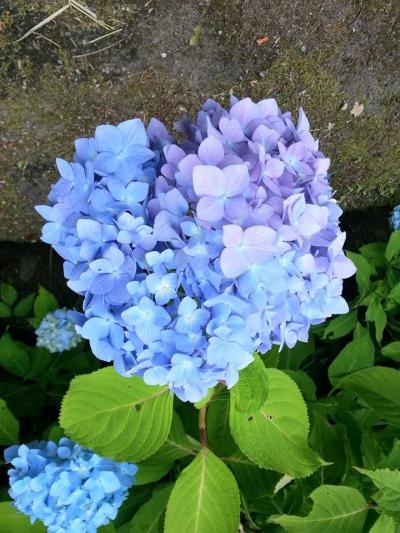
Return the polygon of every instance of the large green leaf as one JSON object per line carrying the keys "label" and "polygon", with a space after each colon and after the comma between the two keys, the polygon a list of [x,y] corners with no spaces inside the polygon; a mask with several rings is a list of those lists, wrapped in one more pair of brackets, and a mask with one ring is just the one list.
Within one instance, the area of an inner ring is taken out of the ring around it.
{"label": "large green leaf", "polygon": [[311,412],[311,428],[309,441],[312,447],[326,460],[333,464],[322,466],[314,475],[320,484],[327,483],[336,483],[341,479],[346,469],[346,450],[344,444],[344,429],[340,426],[336,424],[332,424],[327,415],[323,410],[318,408],[318,403],[314,403]]}
{"label": "large green leaf", "polygon": [[135,485],[140,486],[146,485],[150,483],[156,482],[163,478],[169,471],[172,467],[172,463],[159,463],[157,464],[147,463],[147,460],[137,463],[139,469],[135,477]]}
{"label": "large green leaf", "polygon": [[208,449],[202,449],[194,460],[180,475],[173,489],[167,508],[165,524],[165,533],[175,533],[179,532],[192,533],[235,533],[238,529],[240,504],[239,491],[235,479],[227,466]]}
{"label": "large green leaf", "polygon": [[40,521],[36,521],[34,525],[30,524],[29,517],[17,511],[17,509],[9,502],[0,502],[0,533],[45,533],[46,530],[44,526]]}
{"label": "large green leaf", "polygon": [[282,371],[266,367],[265,372],[268,378],[269,388],[268,398],[258,411],[251,415],[240,412],[235,408],[234,397],[231,402],[230,415],[230,426],[232,434],[238,446],[244,454],[260,467],[268,468],[295,477],[301,477],[309,475],[325,462],[309,447],[307,442],[309,429],[309,423],[306,404],[298,388],[293,380]]}
{"label": "large green leaf", "polygon": [[250,414],[260,409],[267,399],[268,393],[268,384],[267,375],[265,371],[265,367],[259,356],[255,356],[254,362],[240,372],[240,378],[238,382],[231,390],[231,398],[234,403],[235,407],[238,411]]}
{"label": "large green leaf", "polygon": [[374,366],[354,373],[341,380],[339,386],[344,389],[348,389],[359,395],[375,412],[379,416],[386,420],[390,424],[400,428],[400,372],[391,368]]}
{"label": "large green leaf", "polygon": [[170,431],[166,440],[160,449],[153,455],[146,460],[146,462],[154,464],[168,463],[172,463],[177,460],[186,456],[191,455],[195,456],[196,454],[187,436],[182,423],[178,415],[174,412],[173,416]]}
{"label": "large green leaf", "polygon": [[[305,359],[315,353],[315,345],[313,337],[311,335],[307,343],[303,342],[298,342],[292,349],[285,346],[281,349],[276,345],[263,356],[262,359],[266,367],[276,367],[283,370],[284,369],[298,370]],[[274,358],[274,352],[276,356],[276,363],[272,365]]]}
{"label": "large green leaf", "polygon": [[308,516],[283,515],[271,517],[270,521],[283,527],[288,533],[361,533],[368,509],[368,505],[361,493],[353,488],[342,486],[323,485],[319,487],[311,493],[310,497],[314,503],[313,507]]}
{"label": "large green leaf", "polygon": [[150,499],[153,491],[151,485],[143,486],[136,486],[136,481],[135,484],[129,491],[127,499],[122,504],[118,511],[117,517],[112,521],[119,533],[121,526],[123,528],[124,533],[126,533],[129,528],[129,523],[140,507]]}
{"label": "large green leaf", "polygon": [[361,253],[373,266],[378,267],[382,267],[386,265],[386,259],[385,255],[386,249],[386,243],[382,242],[375,242],[362,246],[359,250]]}
{"label": "large green leaf", "polygon": [[247,499],[252,500],[268,495],[272,496],[277,483],[282,476],[279,473],[259,467],[252,462],[238,450],[227,457],[222,458],[225,463],[229,466],[232,471],[239,486],[241,492]]}
{"label": "large green leaf", "polygon": [[24,377],[28,374],[30,365],[29,356],[26,350],[22,347],[21,343],[14,341],[8,333],[4,333],[0,340],[0,365],[11,373],[20,377]]}
{"label": "large green leaf", "polygon": [[340,352],[328,368],[328,376],[333,386],[336,386],[343,377],[356,371],[373,366],[374,360],[375,348],[368,332],[366,330],[361,336],[348,343]]}
{"label": "large green leaf", "polygon": [[136,485],[141,485],[156,481],[162,478],[170,469],[175,461],[186,456],[195,456],[196,452],[190,442],[185,432],[182,422],[175,412],[173,415],[170,432],[165,442],[156,453],[138,464],[139,470],[134,481]]}
{"label": "large green leaf", "polygon": [[306,401],[312,402],[316,401],[316,386],[314,382],[311,377],[307,373],[302,370],[292,370],[288,369],[283,371],[290,376],[295,382],[302,394]]}
{"label": "large green leaf", "polygon": [[386,249],[386,259],[390,262],[400,251],[400,231],[394,231],[391,235],[388,243]]}
{"label": "large green leaf", "polygon": [[111,366],[90,374],[76,377],[71,383],[69,390],[63,400],[60,418],[60,424],[69,437],[105,456],[116,460],[138,462],[155,453],[166,440],[171,427],[173,398],[168,388],[147,386],[140,377],[123,378]]}
{"label": "large green leaf", "polygon": [[371,276],[375,273],[374,267],[360,254],[352,252],[346,251],[346,255],[354,264],[357,270],[356,273],[356,279],[360,294],[364,294],[365,292],[369,292],[370,286],[370,280]]}
{"label": "large green leaf", "polygon": [[374,499],[383,510],[392,513],[400,513],[400,470],[392,470],[386,469],[370,470],[357,468],[358,471],[370,478],[379,490],[378,494],[374,496]]}
{"label": "large green leaf", "polygon": [[19,435],[19,422],[9,410],[5,401],[0,398],[0,445],[6,445],[18,443]]}
{"label": "large green leaf", "polygon": [[229,426],[229,419],[230,401],[228,391],[225,389],[215,396],[213,398],[208,407],[206,416],[207,440],[211,448],[217,455],[221,456],[228,455],[235,451],[237,447],[232,437]]}
{"label": "large green leaf", "polygon": [[354,328],[356,324],[357,320],[357,310],[353,310],[343,315],[340,315],[330,320],[327,325],[324,331],[324,339],[334,340],[342,337],[346,335],[351,332]]}
{"label": "large green leaf", "polygon": [[383,514],[381,514],[373,525],[369,532],[370,533],[398,533],[399,529],[398,525],[395,521],[393,517]]}
{"label": "large green leaf", "polygon": [[141,506],[130,523],[129,528],[130,533],[163,533],[163,523],[165,511],[172,488],[172,485],[168,485],[154,493],[151,499]]}

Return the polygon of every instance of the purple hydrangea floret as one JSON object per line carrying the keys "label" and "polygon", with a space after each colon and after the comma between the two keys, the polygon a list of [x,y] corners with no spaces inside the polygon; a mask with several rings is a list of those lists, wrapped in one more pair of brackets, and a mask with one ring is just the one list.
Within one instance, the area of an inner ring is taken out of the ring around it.
{"label": "purple hydrangea floret", "polygon": [[211,99],[205,103],[195,123],[187,118],[176,124],[183,138],[178,144],[154,118],[146,131],[141,121],[133,120],[118,126],[99,126],[93,139],[77,140],[75,163],[58,162],[61,177],[50,193],[50,205],[37,208],[49,222],[44,226],[42,239],[52,245],[65,260],[65,272],[70,288],[84,296],[84,315],[78,328],[80,334],[89,340],[95,356],[105,361],[113,361],[117,371],[126,376],[138,374],[149,384],[167,384],[182,400],[199,401],[217,382],[225,382],[229,388],[237,382],[239,371],[252,362],[254,352],[266,353],[273,345],[293,347],[297,341],[307,341],[310,326],[321,323],[333,314],[347,313],[348,307],[342,296],[342,280],[352,275],[356,269],[343,253],[345,234],[340,231],[339,218],[342,212],[333,197],[328,178],[329,161],[319,149],[302,109],[296,125],[290,113],[281,111],[273,98],[256,103],[248,98],[240,100],[233,98],[228,111]]}

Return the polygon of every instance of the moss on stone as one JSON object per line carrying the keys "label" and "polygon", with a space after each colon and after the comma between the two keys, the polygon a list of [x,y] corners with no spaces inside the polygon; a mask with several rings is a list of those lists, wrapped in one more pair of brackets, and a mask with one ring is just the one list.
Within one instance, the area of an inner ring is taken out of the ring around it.
{"label": "moss on stone", "polygon": [[[92,134],[96,124],[117,121],[138,115],[146,121],[155,114],[171,128],[174,120],[186,113],[196,116],[200,103],[211,96],[226,104],[229,94],[256,98],[276,97],[283,108],[295,112],[301,105],[309,117],[316,137],[321,140],[321,148],[332,160],[332,182],[339,198],[347,209],[400,202],[399,149],[399,96],[389,84],[377,100],[372,101],[368,82],[351,84],[346,80],[358,58],[347,59],[353,52],[342,38],[345,33],[352,47],[363,40],[349,28],[361,10],[355,1],[347,4],[335,19],[336,2],[324,2],[325,13],[312,13],[299,5],[282,17],[282,6],[272,6],[267,14],[264,0],[244,0],[228,4],[217,0],[207,2],[171,0],[167,3],[154,1],[151,12],[140,2],[92,1],[90,6],[102,19],[122,29],[116,38],[89,45],[84,43],[106,33],[93,22],[68,10],[42,30],[43,37],[33,36],[18,44],[13,42],[31,27],[63,4],[36,0],[8,0],[0,18],[0,88],[4,98],[0,110],[0,136],[4,145],[0,160],[0,239],[30,240],[38,237],[40,221],[33,211],[33,205],[43,201],[54,177],[54,160],[56,156],[71,157],[75,137]],[[364,16],[363,24],[390,25],[394,15],[380,0],[373,6],[366,6],[358,20]],[[203,29],[197,47],[189,47],[188,42],[193,28],[199,24]],[[394,41],[392,29],[386,43],[379,41],[380,58],[386,49],[389,58]],[[356,99],[365,104],[365,112],[357,118],[349,113]],[[265,46],[257,46],[256,38],[264,34],[270,39]],[[116,42],[120,38],[125,41],[103,51],[102,47]],[[368,65],[357,68],[358,76],[368,72]],[[300,44],[307,39],[306,51],[302,53]],[[77,56],[95,51],[101,52],[77,58]],[[52,39],[58,46],[43,38]]]}

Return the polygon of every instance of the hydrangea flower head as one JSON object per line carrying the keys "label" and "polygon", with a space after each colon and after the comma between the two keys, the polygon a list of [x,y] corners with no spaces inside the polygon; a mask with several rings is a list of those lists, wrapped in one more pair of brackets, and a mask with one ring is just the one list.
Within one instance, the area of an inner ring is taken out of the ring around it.
{"label": "hydrangea flower head", "polygon": [[45,316],[36,330],[37,340],[37,346],[45,348],[52,353],[61,352],[75,348],[81,340],[81,336],[76,331],[75,321],[73,316],[75,312],[63,309],[59,309],[50,313]]}
{"label": "hydrangea flower head", "polygon": [[128,490],[133,484],[137,468],[134,464],[116,462],[112,460],[103,458],[66,438],[62,438],[58,444],[51,441],[34,441],[27,445],[12,446],[5,450],[5,460],[13,466],[8,471],[10,482],[10,495],[19,511],[29,516],[32,523],[40,519],[48,529],[49,533],[74,533],[78,531],[95,533],[99,527],[107,524],[116,517],[119,508],[127,496]]}
{"label": "hydrangea flower head", "polygon": [[389,218],[389,223],[393,230],[399,230],[400,228],[400,206],[398,205],[399,206],[395,206]]}
{"label": "hydrangea flower head", "polygon": [[65,259],[65,273],[70,287],[84,297],[84,316],[78,330],[89,341],[96,356],[105,361],[113,361],[117,371],[124,375],[139,374],[147,384],[167,384],[182,400],[197,401],[206,395],[209,388],[222,381],[230,387],[237,382],[239,370],[252,363],[254,350],[265,354],[273,344],[292,347],[299,341],[307,341],[310,325],[321,323],[332,314],[348,312],[347,304],[341,296],[343,279],[353,274],[355,269],[342,250],[345,236],[339,229],[340,209],[333,197],[328,178],[329,161],[319,149],[304,112],[300,110],[297,125],[289,112],[282,112],[273,98],[255,102],[247,98],[239,100],[233,98],[229,110],[210,100],[205,103],[195,122],[185,119],[176,124],[184,139],[178,144],[158,121],[153,120],[146,131],[135,119],[116,126],[99,127],[93,140],[78,141],[75,163],[58,165],[62,176],[49,195],[50,205],[37,208],[48,222],[43,229],[43,240],[50,243]]}

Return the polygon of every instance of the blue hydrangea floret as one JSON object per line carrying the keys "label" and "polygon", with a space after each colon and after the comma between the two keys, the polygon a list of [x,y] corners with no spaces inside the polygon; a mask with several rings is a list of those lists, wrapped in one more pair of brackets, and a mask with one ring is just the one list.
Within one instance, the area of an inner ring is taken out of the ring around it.
{"label": "blue hydrangea floret", "polygon": [[57,353],[72,349],[76,347],[82,339],[76,330],[76,323],[74,317],[75,313],[76,312],[64,309],[60,309],[49,313],[45,316],[36,330],[37,342],[37,347],[43,347],[52,353]]}
{"label": "blue hydrangea floret", "polygon": [[35,441],[25,445],[15,445],[5,449],[5,460],[13,466],[8,471],[10,483],[9,493],[19,511],[29,516],[32,524],[37,520],[43,521],[49,533],[75,533],[80,532],[95,533],[99,527],[107,524],[116,517],[119,508],[128,495],[128,490],[133,484],[137,469],[136,465],[128,463],[118,463],[112,460],[103,458],[89,450],[82,447],[67,438],[63,438],[57,443],[50,441]]}
{"label": "blue hydrangea floret", "polygon": [[389,220],[390,225],[393,230],[399,230],[400,228],[400,205],[396,205],[390,215]]}

